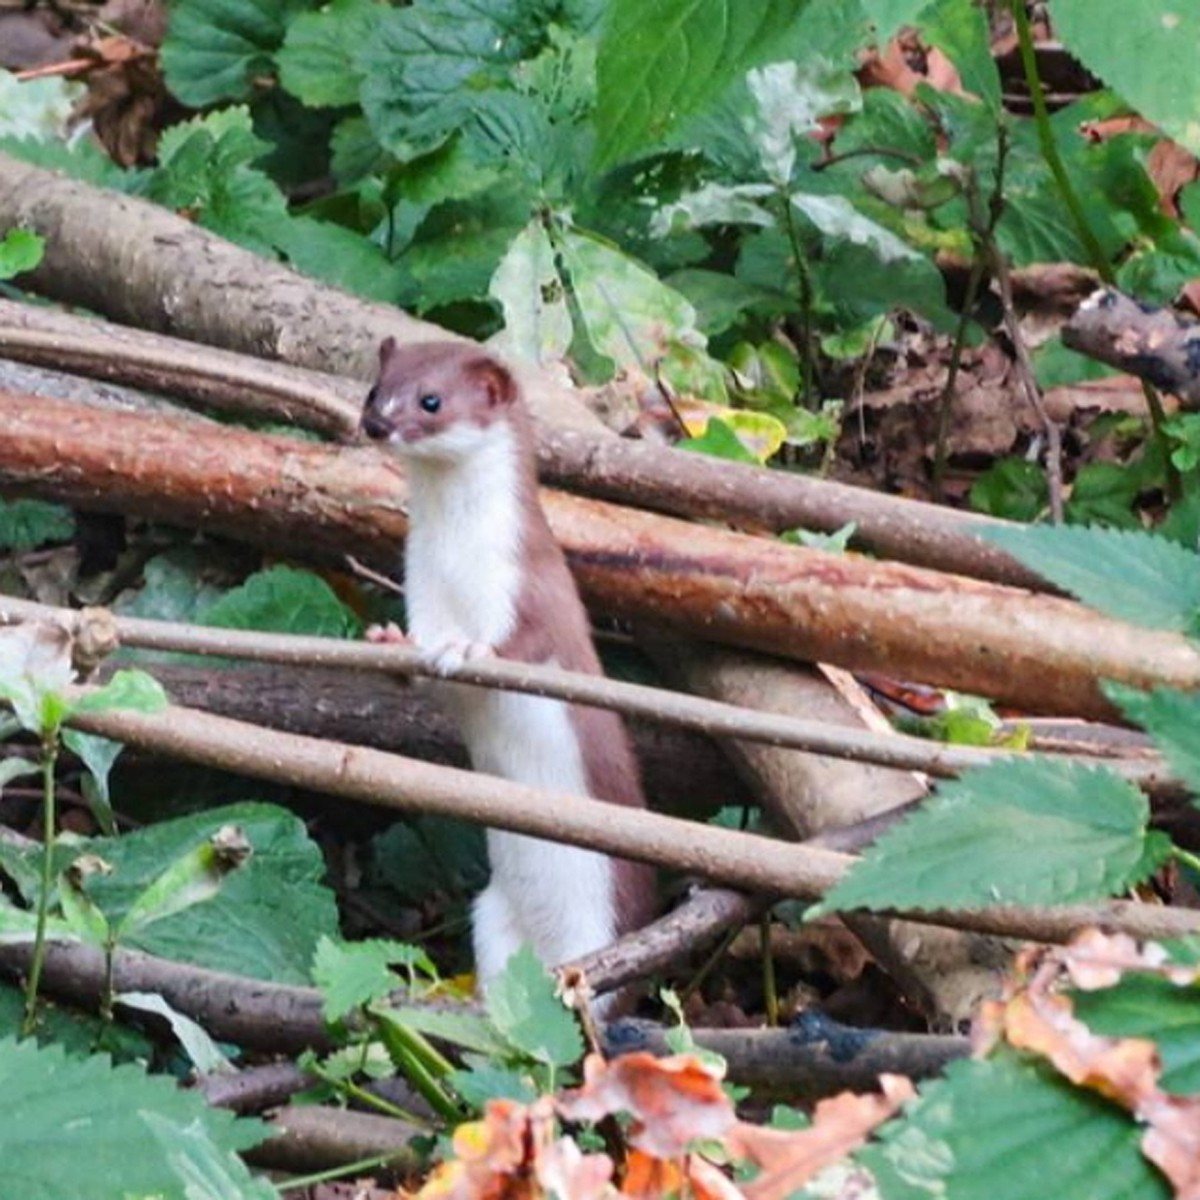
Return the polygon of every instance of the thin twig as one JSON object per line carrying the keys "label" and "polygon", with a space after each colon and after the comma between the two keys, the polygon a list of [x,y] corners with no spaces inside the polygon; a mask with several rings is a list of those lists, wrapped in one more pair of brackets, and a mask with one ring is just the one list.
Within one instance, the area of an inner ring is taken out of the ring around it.
{"label": "thin twig", "polygon": [[[113,617],[120,642],[126,646],[313,667],[340,667],[400,676],[424,676],[581,703],[701,732],[929,774],[942,779],[1013,756],[1011,751],[945,745],[901,734],[885,734],[750,709],[663,689],[540,665],[498,659],[475,659],[448,673],[436,672],[417,648],[397,643],[376,644],[317,637],[213,628],[140,618]],[[86,617],[78,611],[0,596],[0,625],[43,620],[76,631]],[[1108,764],[1119,774],[1149,791],[1165,790],[1170,778],[1162,761],[1132,759]]]}

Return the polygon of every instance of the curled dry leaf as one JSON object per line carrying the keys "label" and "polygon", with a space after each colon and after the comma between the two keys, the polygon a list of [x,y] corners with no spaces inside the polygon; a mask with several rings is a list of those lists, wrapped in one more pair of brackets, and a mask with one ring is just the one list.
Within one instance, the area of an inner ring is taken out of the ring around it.
{"label": "curled dry leaf", "polygon": [[1176,1097],[1159,1092],[1141,1105],[1136,1114],[1150,1126],[1142,1139],[1142,1149],[1146,1157],[1158,1167],[1174,1187],[1177,1200],[1200,1200],[1200,1096]]}
{"label": "curled dry leaf", "polygon": [[1165,949],[1156,943],[1140,944],[1127,934],[1106,934],[1097,929],[1083,931],[1066,947],[1055,953],[1075,987],[1088,991],[1113,987],[1127,971],[1151,972],[1181,986],[1191,985],[1200,977],[1200,967],[1171,963]]}
{"label": "curled dry leaf", "polygon": [[864,1095],[846,1093],[824,1100],[816,1108],[811,1126],[803,1130],[791,1131],[764,1128],[740,1122],[726,1138],[726,1147],[735,1156],[748,1158],[762,1168],[761,1174],[740,1189],[747,1200],[784,1200],[806,1184],[819,1172],[862,1144],[875,1128],[894,1115],[903,1104],[916,1094],[912,1082],[903,1076],[881,1075],[882,1094]]}
{"label": "curled dry leaf", "polygon": [[634,1118],[629,1140],[632,1146],[659,1158],[672,1159],[683,1155],[693,1140],[722,1137],[736,1120],[732,1104],[720,1086],[720,1074],[693,1055],[680,1055],[659,1059],[648,1053],[633,1053],[607,1063],[598,1055],[589,1055],[584,1066],[585,1080],[583,1087],[560,1098],[558,1111],[569,1119],[597,1120],[624,1110]]}
{"label": "curled dry leaf", "polygon": [[570,1138],[555,1138],[554,1099],[546,1095],[527,1106],[511,1100],[490,1101],[481,1120],[460,1125],[453,1137],[455,1157],[439,1166],[415,1195],[420,1200],[538,1200],[552,1195],[560,1200],[610,1200],[617,1195],[611,1183],[612,1163],[605,1155],[585,1155]]}

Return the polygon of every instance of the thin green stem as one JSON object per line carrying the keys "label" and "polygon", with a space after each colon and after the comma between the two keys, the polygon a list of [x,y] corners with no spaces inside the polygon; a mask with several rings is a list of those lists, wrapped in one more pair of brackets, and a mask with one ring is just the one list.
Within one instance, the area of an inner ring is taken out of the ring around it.
{"label": "thin green stem", "polygon": [[795,223],[791,200],[785,192],[781,192],[784,215],[784,223],[793,255],[797,277],[801,318],[802,348],[802,401],[806,407],[812,406],[814,387],[813,356],[814,296],[811,276]]}
{"label": "thin green stem", "polygon": [[1009,0],[1017,31],[1020,56],[1034,111],[1035,123],[1042,152],[1080,240],[1087,252],[1093,267],[1106,283],[1113,284],[1115,277],[1110,263],[1088,221],[1082,205],[1066,171],[1054,135],[1037,64],[1030,23],[1024,0]]}
{"label": "thin green stem", "polygon": [[318,1064],[314,1063],[304,1067],[308,1073],[335,1089],[339,1094],[373,1108],[390,1117],[407,1122],[423,1130],[432,1130],[433,1126],[428,1120],[393,1103],[350,1080],[339,1078]]}
{"label": "thin green stem", "polygon": [[1200,877],[1200,857],[1193,853],[1177,846],[1172,846],[1172,857],[1178,862],[1188,867]]}
{"label": "thin green stem", "polygon": [[759,923],[765,1013],[767,1025],[773,1029],[779,1025],[779,1003],[774,959],[771,936],[771,915],[769,911],[761,915]]}
{"label": "thin green stem", "polygon": [[36,1024],[37,998],[46,953],[46,931],[50,899],[54,880],[54,848],[56,821],[55,800],[55,773],[58,750],[58,735],[55,731],[44,735],[42,749],[43,822],[44,827],[40,893],[38,898],[36,931],[29,976],[27,981],[22,1036],[31,1036]]}
{"label": "thin green stem", "polygon": [[359,1160],[305,1176],[295,1177],[279,1185],[280,1194],[308,1189],[320,1183],[347,1177],[359,1176],[395,1161],[404,1152],[398,1152]]}

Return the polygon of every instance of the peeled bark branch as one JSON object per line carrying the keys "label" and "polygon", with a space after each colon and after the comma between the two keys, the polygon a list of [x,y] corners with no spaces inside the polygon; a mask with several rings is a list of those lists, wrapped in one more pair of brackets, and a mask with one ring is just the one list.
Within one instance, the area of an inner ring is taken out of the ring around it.
{"label": "peeled bark branch", "polygon": [[[994,519],[797,474],[718,460],[651,443],[544,425],[539,428],[539,460],[542,477],[567,489],[678,516],[710,519],[748,529],[778,532],[799,527],[831,533],[852,522],[856,527],[854,544],[879,556],[996,582],[1047,591],[1046,583],[1007,554],[979,538],[975,531],[998,523]],[[70,371],[167,393],[223,410],[274,416],[342,439],[354,433],[364,385],[348,378],[315,372],[59,312],[0,300],[0,355],[44,367]]]}
{"label": "peeled bark branch", "polygon": [[1062,330],[1062,340],[1068,347],[1145,380],[1163,391],[1175,394],[1188,409],[1200,408],[1200,324],[1170,309],[1146,306],[1110,288],[1103,288],[1088,298]]}
{"label": "peeled bark branch", "polygon": [[[893,564],[870,562],[729,532],[547,491],[542,500],[587,599],[603,611],[630,618],[669,623],[694,635],[795,658],[877,670],[990,696],[1033,711],[1111,718],[1115,712],[1098,687],[1099,679],[1191,689],[1200,686],[1200,653],[1179,635],[1143,631],[1090,612],[1076,603]],[[74,404],[0,393],[0,487],[89,508],[191,525],[305,557],[355,555],[387,565],[395,562],[405,530],[403,477],[396,463],[370,448],[336,449],[250,433],[198,420],[95,411]]]}

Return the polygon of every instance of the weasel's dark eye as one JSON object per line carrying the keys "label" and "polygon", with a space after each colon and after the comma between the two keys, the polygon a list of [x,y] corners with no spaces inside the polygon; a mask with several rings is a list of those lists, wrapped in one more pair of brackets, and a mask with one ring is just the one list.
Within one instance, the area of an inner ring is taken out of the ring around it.
{"label": "weasel's dark eye", "polygon": [[418,401],[420,408],[425,412],[431,414],[437,413],[440,409],[442,404],[441,398],[434,394],[425,394]]}

